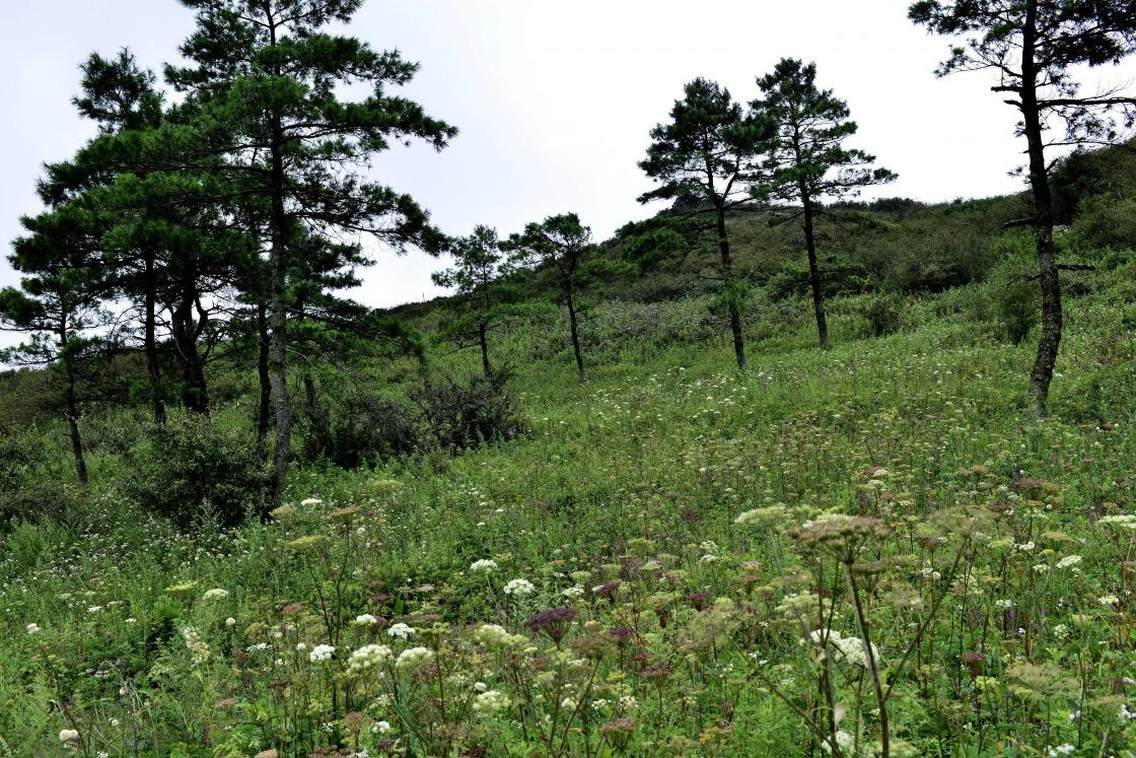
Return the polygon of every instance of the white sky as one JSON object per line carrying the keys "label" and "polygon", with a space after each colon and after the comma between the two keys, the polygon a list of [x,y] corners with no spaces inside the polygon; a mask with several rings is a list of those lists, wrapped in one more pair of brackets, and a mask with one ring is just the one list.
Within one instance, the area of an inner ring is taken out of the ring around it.
{"label": "white sky", "polygon": [[[744,102],[757,96],[754,80],[784,55],[817,61],[819,82],[847,100],[861,130],[853,145],[875,152],[881,164],[899,173],[901,180],[873,194],[909,196],[928,201],[1004,193],[1021,187],[1008,173],[1020,163],[1011,110],[989,91],[990,75],[967,74],[936,81],[931,71],[947,51],[947,40],[932,37],[906,20],[907,0],[610,0],[368,0],[350,30],[377,48],[397,47],[423,68],[404,93],[422,102],[429,112],[460,127],[462,134],[440,155],[421,147],[392,150],[376,160],[376,176],[396,188],[413,193],[447,234],[466,234],[477,222],[495,225],[503,235],[552,213],[577,211],[602,239],[627,221],[652,214],[634,199],[650,186],[636,165],[645,152],[650,127],[664,118],[685,82],[699,75],[719,80]],[[5,244],[19,233],[18,217],[39,209],[33,186],[43,161],[68,158],[94,131],[74,113],[69,99],[78,91],[78,65],[92,49],[108,54],[125,45],[133,49],[142,64],[158,70],[192,28],[191,15],[174,0],[0,0],[0,100],[6,111],[0,125],[0,241]],[[371,305],[392,305],[436,294],[428,275],[443,264],[420,253],[401,258],[383,254],[355,296]],[[5,260],[0,262],[0,285],[16,282]]]}

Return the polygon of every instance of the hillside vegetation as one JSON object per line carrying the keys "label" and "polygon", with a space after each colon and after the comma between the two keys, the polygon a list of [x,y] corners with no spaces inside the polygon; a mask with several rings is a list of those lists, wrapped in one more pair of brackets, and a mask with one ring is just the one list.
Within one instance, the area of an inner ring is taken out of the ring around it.
{"label": "hillside vegetation", "polygon": [[[835,238],[854,272],[831,305],[834,349],[817,352],[807,307],[786,275],[793,262],[758,255],[780,231],[758,218],[737,217],[741,264],[766,280],[746,319],[755,354],[746,374],[728,369],[728,346],[703,294],[668,300],[658,295],[678,273],[663,271],[620,298],[618,279],[593,294],[583,327],[591,371],[588,384],[576,383],[560,309],[531,299],[493,337],[498,362],[514,367],[517,428],[509,439],[453,455],[443,448],[378,456],[356,469],[333,467],[316,454],[293,475],[286,504],[263,523],[179,532],[142,499],[173,492],[191,512],[218,507],[193,496],[241,497],[252,397],[247,376],[218,364],[216,384],[231,387],[208,423],[174,414],[165,440],[149,437],[141,412],[109,409],[90,419],[92,486],[84,492],[66,483],[66,439],[50,421],[8,431],[5,446],[36,454],[5,457],[5,507],[15,516],[4,542],[0,623],[9,642],[0,658],[0,746],[15,755],[60,751],[59,729],[75,729],[85,754],[202,754],[402,752],[427,755],[808,754],[826,731],[811,722],[821,696],[835,698],[841,752],[875,752],[884,716],[896,755],[1028,753],[1070,745],[1085,753],[1122,754],[1136,736],[1130,727],[1132,495],[1136,266],[1127,255],[1092,246],[1078,224],[1061,243],[1096,269],[1077,273],[1051,420],[1036,420],[1022,379],[1030,349],[1012,343],[1006,294],[1028,271],[1028,246],[1018,232],[997,232],[1008,199],[889,214],[868,210],[869,229]],[[409,356],[315,375],[337,428],[344,413],[367,425],[405,406],[382,406],[370,394],[408,402],[423,368]],[[940,247],[945,239],[984,281],[943,289],[929,284],[881,286]],[[433,371],[461,379],[477,365],[475,354],[439,343],[428,351]],[[427,334],[450,317],[443,302],[407,314]],[[9,377],[8,408],[28,403],[40,377]],[[886,689],[886,715],[874,703],[863,638]],[[879,298],[898,298],[902,307],[878,316]]]}
{"label": "hillside vegetation", "polygon": [[[651,187],[638,201],[667,209],[600,240],[571,208],[506,230],[441,231],[412,196],[380,182],[378,155],[416,142],[442,152],[460,133],[401,94],[419,65],[350,34],[361,0],[182,0],[194,24],[160,78],[125,49],[84,61],[74,108],[98,133],[65,161],[46,163],[36,189],[42,203],[7,256],[20,282],[0,289],[0,328],[23,336],[1,355],[0,444],[0,755],[525,758],[644,756],[1136,756],[1136,482],[1136,141],[1136,97],[1080,86],[1083,72],[1136,55],[1136,18],[1125,0],[917,0],[907,10],[912,24],[951,40],[936,74],[992,71],[1024,145],[1022,195],[929,204],[899,197],[860,201],[898,175],[859,144],[852,112],[808,60],[784,57],[737,96],[711,78],[687,81],[637,156]],[[451,296],[383,311],[351,299],[375,250],[446,255],[433,277]]]}

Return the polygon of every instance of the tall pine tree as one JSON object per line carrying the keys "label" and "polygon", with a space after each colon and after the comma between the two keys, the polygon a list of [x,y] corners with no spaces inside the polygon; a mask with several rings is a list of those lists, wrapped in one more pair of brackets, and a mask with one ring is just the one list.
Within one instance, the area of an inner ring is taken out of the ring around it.
{"label": "tall pine tree", "polygon": [[0,362],[51,367],[62,383],[62,405],[78,481],[87,484],[88,470],[79,422],[82,414],[80,387],[85,365],[89,363],[98,346],[95,328],[105,325],[100,309],[102,286],[96,241],[89,234],[92,224],[87,211],[75,205],[61,204],[37,216],[21,219],[27,234],[15,241],[9,261],[22,278],[19,289],[11,287],[0,290],[0,329],[24,332],[29,336],[21,344],[0,353]]}
{"label": "tall pine tree", "polygon": [[769,177],[755,188],[756,196],[763,202],[789,201],[800,206],[800,219],[807,252],[811,290],[820,346],[827,349],[829,341],[822,280],[817,254],[815,221],[826,203],[856,195],[861,188],[894,180],[897,175],[883,168],[873,168],[874,156],[843,146],[845,139],[855,134],[858,128],[845,102],[835,97],[831,90],[821,90],[816,86],[816,64],[787,58],[780,60],[771,73],[757,80],[764,97],[754,102],[753,109],[765,114],[775,126],[775,131],[767,146]]}
{"label": "tall pine tree", "polygon": [[528,223],[522,233],[511,235],[504,245],[514,263],[546,270],[553,274],[558,299],[566,306],[569,319],[570,336],[580,384],[586,382],[586,372],[579,331],[579,309],[578,296],[587,275],[586,263],[589,254],[593,249],[590,228],[582,224],[577,214],[568,213],[548,217],[544,221]]}
{"label": "tall pine tree", "polygon": [[[287,389],[288,285],[290,243],[310,233],[367,233],[398,252],[413,245],[434,253],[442,249],[445,238],[430,225],[426,212],[409,196],[361,178],[361,171],[375,154],[389,148],[392,141],[404,142],[416,137],[441,150],[456,133],[455,128],[428,116],[416,103],[388,93],[388,88],[408,83],[418,68],[395,51],[378,52],[360,40],[327,32],[329,24],[349,22],[363,0],[180,0],[195,13],[197,29],[180,49],[190,65],[167,68],[167,77],[201,113],[199,123],[208,144],[200,149],[223,153],[242,194],[263,199],[268,209],[268,316],[271,335],[268,365],[275,417],[274,499],[280,499],[285,482],[291,443],[292,413]],[[343,86],[353,84],[369,87],[369,95],[356,101],[343,98]]]}
{"label": "tall pine tree", "polygon": [[[1028,179],[1034,212],[1025,222],[1033,226],[1041,292],[1041,329],[1029,386],[1039,416],[1047,413],[1049,392],[1063,331],[1063,309],[1057,249],[1053,238],[1054,214],[1048,148],[1057,145],[1115,142],[1119,123],[1131,127],[1136,119],[1136,99],[1116,91],[1083,95],[1077,78],[1079,67],[1114,64],[1136,51],[1136,17],[1130,0],[963,0],[950,2],[923,0],[910,5],[909,18],[932,32],[965,40],[951,48],[950,55],[935,72],[941,77],[955,72],[987,70],[996,73],[999,82],[990,88],[1018,113],[1017,132],[1027,141]],[[1057,122],[1064,124],[1064,134],[1051,136],[1047,128]]]}
{"label": "tall pine tree", "polygon": [[484,377],[491,378],[493,371],[489,355],[488,335],[500,315],[500,293],[499,280],[509,274],[513,263],[504,255],[496,230],[479,224],[469,236],[455,239],[448,250],[454,259],[454,266],[432,275],[433,281],[440,286],[454,288],[459,299],[467,310],[466,318],[458,319],[451,329],[459,338],[469,335],[475,338],[480,349]]}
{"label": "tall pine tree", "polygon": [[670,122],[657,125],[652,131],[647,156],[639,165],[660,186],[638,198],[643,203],[658,199],[671,199],[691,208],[694,213],[712,213],[718,251],[722,303],[728,313],[737,367],[742,371],[746,362],[741,310],[747,297],[747,287],[735,274],[727,220],[729,213],[750,200],[750,188],[761,172],[759,156],[770,131],[769,122],[744,111],[727,90],[714,82],[699,78],[685,85],[683,99],[676,101],[670,113]]}

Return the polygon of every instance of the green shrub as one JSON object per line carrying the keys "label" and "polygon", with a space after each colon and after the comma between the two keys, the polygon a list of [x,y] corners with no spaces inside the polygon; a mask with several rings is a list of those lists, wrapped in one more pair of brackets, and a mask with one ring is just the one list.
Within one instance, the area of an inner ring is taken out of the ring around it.
{"label": "green shrub", "polygon": [[860,311],[863,317],[867,320],[871,336],[877,338],[899,331],[903,324],[904,318],[904,300],[896,295],[880,293],[869,296],[862,304]]}
{"label": "green shrub", "polygon": [[1015,344],[1020,344],[1026,340],[1037,321],[1040,307],[1039,289],[1036,283],[1026,280],[1016,280],[995,289],[995,307],[1003,338]]}
{"label": "green shrub", "polygon": [[672,345],[699,342],[721,335],[722,327],[707,307],[708,298],[693,298],[651,303],[641,303],[623,300],[608,301],[597,307],[589,315],[588,326],[582,336],[585,355],[596,361],[618,360],[627,350],[638,356],[656,353]]}
{"label": "green shrub", "polygon": [[245,436],[225,429],[207,418],[174,416],[164,427],[154,427],[146,440],[130,453],[123,483],[124,493],[142,508],[167,518],[183,529],[200,525],[205,521],[214,521],[225,528],[239,524],[249,512],[261,512],[268,480],[266,470],[257,458],[254,445]]}
{"label": "green shrub", "polygon": [[58,523],[70,523],[81,519],[83,512],[84,494],[82,488],[75,482],[73,473],[68,476],[60,471],[54,476],[40,470],[36,475],[22,478],[13,486],[6,486],[0,494],[0,532],[10,525],[22,522],[35,523],[46,520]]}
{"label": "green shrub", "polygon": [[341,467],[350,469],[373,465],[379,461],[412,453],[421,447],[424,435],[420,418],[415,410],[396,400],[361,391],[353,391],[342,398],[331,410],[327,425],[310,425],[303,443],[305,456],[309,460],[327,460]]}
{"label": "green shrub", "polygon": [[507,385],[509,377],[506,372],[498,372],[489,378],[475,374],[462,383],[447,376],[428,380],[411,395],[422,415],[431,443],[444,450],[457,451],[478,446],[487,442],[515,438],[521,434],[523,427],[516,398]]}
{"label": "green shrub", "polygon": [[1086,199],[1082,204],[1080,213],[1071,230],[1078,243],[1088,247],[1118,250],[1136,250],[1136,199],[1126,197],[1100,196]]}

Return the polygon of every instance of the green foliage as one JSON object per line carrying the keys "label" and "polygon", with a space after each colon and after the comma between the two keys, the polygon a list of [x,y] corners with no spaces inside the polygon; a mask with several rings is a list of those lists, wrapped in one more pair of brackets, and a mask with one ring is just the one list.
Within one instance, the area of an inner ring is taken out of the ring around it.
{"label": "green foliage", "polygon": [[412,392],[412,399],[421,412],[425,429],[432,444],[445,451],[454,452],[476,447],[490,442],[513,439],[523,433],[525,426],[521,418],[515,397],[508,386],[510,375],[506,372],[498,371],[489,376],[470,376],[464,382],[447,376],[428,378],[421,387]]}
{"label": "green foliage", "polygon": [[1086,201],[1101,195],[1111,198],[1131,197],[1136,189],[1136,142],[1131,141],[1094,150],[1081,148],[1061,159],[1051,174],[1051,185],[1053,190],[1055,221],[1067,225],[1074,223],[1081,212]]}
{"label": "green foliage", "polygon": [[308,428],[303,444],[305,457],[311,460],[323,459],[345,469],[353,469],[363,466],[373,466],[382,461],[411,454],[422,449],[425,434],[419,414],[404,402],[375,394],[359,388],[336,392],[331,401],[327,425]]}
{"label": "green foliage", "polygon": [[130,464],[122,482],[123,493],[140,508],[167,518],[184,530],[214,523],[229,527],[240,523],[249,515],[260,515],[264,504],[266,475],[248,436],[224,428],[206,416],[172,417],[166,426],[154,426],[129,457]]}
{"label": "green foliage", "polygon": [[699,78],[684,85],[682,99],[674,102],[668,122],[657,125],[651,132],[651,145],[639,167],[660,186],[640,197],[640,203],[663,199],[680,201],[695,208],[733,207],[745,202],[749,188],[759,170],[759,155],[764,140],[769,136],[772,125],[768,120],[745,111],[732,97],[729,90],[710,80]]}
{"label": "green foliage", "polygon": [[1005,282],[996,291],[996,310],[1004,337],[1014,344],[1020,344],[1024,342],[1037,323],[1040,310],[1040,298],[1036,284],[1023,280]]}
{"label": "green foliage", "polygon": [[1079,214],[1071,230],[1081,245],[1090,249],[1107,249],[1130,252],[1136,249],[1136,195],[1129,195],[1125,197],[1109,196],[1098,196],[1086,198],[1081,204]]}
{"label": "green foliage", "polygon": [[906,303],[902,297],[892,294],[883,293],[868,296],[861,306],[861,312],[868,323],[870,335],[877,338],[899,331],[903,325]]}
{"label": "green foliage", "polygon": [[776,126],[768,144],[763,146],[767,176],[763,176],[754,187],[755,195],[764,202],[786,200],[801,206],[839,201],[856,195],[861,188],[896,180],[897,175],[887,169],[870,166],[876,158],[862,150],[845,148],[842,142],[859,131],[846,103],[836,98],[831,90],[817,88],[815,63],[806,64],[797,59],[782,58],[771,73],[757,79],[763,97],[752,104],[753,111],[768,118]]}

